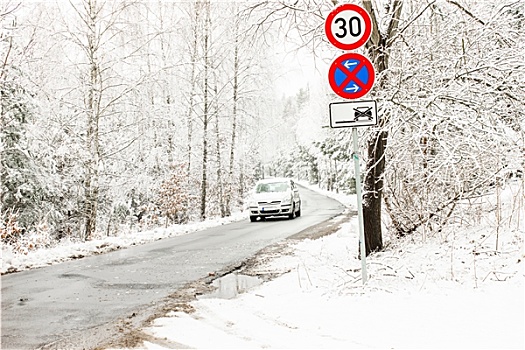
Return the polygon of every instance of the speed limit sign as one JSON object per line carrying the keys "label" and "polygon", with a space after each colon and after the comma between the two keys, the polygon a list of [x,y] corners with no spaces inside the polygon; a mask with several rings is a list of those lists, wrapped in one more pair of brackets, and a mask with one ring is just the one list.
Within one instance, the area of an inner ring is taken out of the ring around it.
{"label": "speed limit sign", "polygon": [[372,26],[370,16],[366,10],[359,6],[354,4],[344,4],[334,9],[327,17],[325,24],[325,30],[327,37],[332,44],[336,47],[343,50],[353,50],[365,44],[370,37]]}

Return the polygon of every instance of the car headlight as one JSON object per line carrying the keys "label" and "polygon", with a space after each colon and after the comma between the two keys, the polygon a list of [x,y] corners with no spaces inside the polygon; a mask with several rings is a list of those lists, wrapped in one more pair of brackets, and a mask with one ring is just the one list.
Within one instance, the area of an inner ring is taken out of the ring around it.
{"label": "car headlight", "polygon": [[253,198],[250,198],[248,202],[248,206],[251,207],[256,207],[258,206],[258,202]]}

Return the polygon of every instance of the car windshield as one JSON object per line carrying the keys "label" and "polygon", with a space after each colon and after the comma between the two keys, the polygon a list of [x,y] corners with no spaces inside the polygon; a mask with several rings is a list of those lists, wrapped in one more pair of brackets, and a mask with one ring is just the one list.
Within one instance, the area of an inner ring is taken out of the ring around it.
{"label": "car windshield", "polygon": [[278,192],[284,192],[288,190],[290,185],[286,182],[274,182],[272,183],[261,183],[256,186],[255,192],[257,193]]}

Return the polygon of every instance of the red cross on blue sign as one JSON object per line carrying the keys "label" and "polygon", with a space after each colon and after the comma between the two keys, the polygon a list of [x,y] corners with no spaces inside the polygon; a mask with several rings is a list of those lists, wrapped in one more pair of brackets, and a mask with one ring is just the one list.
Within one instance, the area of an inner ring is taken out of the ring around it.
{"label": "red cross on blue sign", "polygon": [[373,66],[369,59],[362,55],[355,53],[346,53],[335,59],[332,64],[329,71],[329,82],[332,89],[338,96],[347,99],[356,99],[361,97],[368,93],[374,84],[375,78],[375,74]]}

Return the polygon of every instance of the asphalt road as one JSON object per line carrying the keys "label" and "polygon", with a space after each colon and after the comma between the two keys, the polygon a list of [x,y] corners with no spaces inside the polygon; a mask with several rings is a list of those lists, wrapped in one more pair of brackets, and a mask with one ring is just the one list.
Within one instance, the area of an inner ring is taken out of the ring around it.
{"label": "asphalt road", "polygon": [[101,328],[119,318],[139,310],[142,306],[154,303],[172,293],[186,284],[248,258],[265,247],[342,213],[344,208],[340,203],[304,188],[301,193],[303,203],[302,216],[293,220],[282,219],[251,223],[248,219],[243,221],[208,229],[182,236],[166,239],[105,254],[62,263],[47,267],[1,276],[2,311],[1,318],[1,349],[25,349],[54,348],[53,344],[63,344],[63,339],[69,339],[72,348],[89,348],[89,341],[86,346],[85,334]]}

